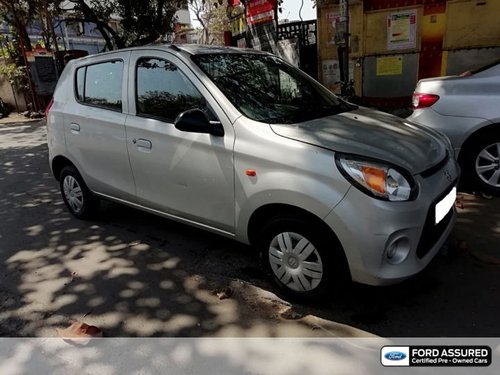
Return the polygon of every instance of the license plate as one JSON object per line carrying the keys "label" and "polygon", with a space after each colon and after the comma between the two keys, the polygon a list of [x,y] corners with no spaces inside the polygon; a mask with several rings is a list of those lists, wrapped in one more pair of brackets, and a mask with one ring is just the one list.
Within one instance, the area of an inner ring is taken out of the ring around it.
{"label": "license plate", "polygon": [[454,187],[441,201],[436,204],[435,209],[435,224],[438,224],[448,213],[453,206],[455,202],[456,198],[456,187]]}

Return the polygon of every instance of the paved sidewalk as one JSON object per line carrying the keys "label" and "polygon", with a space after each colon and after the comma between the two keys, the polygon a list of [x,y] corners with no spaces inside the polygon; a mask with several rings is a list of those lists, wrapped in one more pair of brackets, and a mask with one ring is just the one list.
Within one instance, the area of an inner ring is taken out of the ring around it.
{"label": "paved sidewalk", "polygon": [[0,119],[0,126],[7,126],[16,124],[31,123],[38,122],[44,119],[34,119],[28,118],[23,115],[19,113],[12,112],[9,116],[1,118]]}

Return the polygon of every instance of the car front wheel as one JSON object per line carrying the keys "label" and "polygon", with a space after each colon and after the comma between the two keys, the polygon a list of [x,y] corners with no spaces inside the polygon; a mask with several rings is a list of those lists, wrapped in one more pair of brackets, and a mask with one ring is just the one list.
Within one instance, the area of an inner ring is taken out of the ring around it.
{"label": "car front wheel", "polygon": [[317,300],[327,293],[331,294],[340,290],[347,280],[346,273],[346,263],[340,255],[339,245],[331,236],[321,232],[319,228],[306,221],[294,218],[277,217],[271,220],[264,226],[259,237],[259,246],[263,260],[278,286],[286,293],[296,298],[310,300]]}

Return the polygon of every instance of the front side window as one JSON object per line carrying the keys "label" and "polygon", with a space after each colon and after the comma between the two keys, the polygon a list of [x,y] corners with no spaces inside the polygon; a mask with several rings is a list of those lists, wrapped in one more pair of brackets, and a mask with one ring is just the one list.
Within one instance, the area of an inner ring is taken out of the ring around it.
{"label": "front side window", "polygon": [[189,109],[198,108],[205,109],[206,105],[203,97],[201,94],[181,71],[173,64],[167,61],[156,58],[140,58],[137,64],[136,73],[137,80],[136,91],[136,102],[137,114],[144,116],[158,118],[165,121],[173,122],[179,114]]}
{"label": "front side window", "polygon": [[289,124],[306,121],[350,110],[354,108],[338,98],[317,82],[300,71],[274,56],[261,54],[229,53],[225,54],[208,54],[196,55],[191,58],[210,78],[241,113],[251,119],[263,122]]}
{"label": "front side window", "polygon": [[120,111],[122,110],[122,87],[123,65],[123,61],[109,61],[111,62],[100,63],[83,67],[78,69],[76,75],[76,96],[77,100],[85,104],[93,105]]}

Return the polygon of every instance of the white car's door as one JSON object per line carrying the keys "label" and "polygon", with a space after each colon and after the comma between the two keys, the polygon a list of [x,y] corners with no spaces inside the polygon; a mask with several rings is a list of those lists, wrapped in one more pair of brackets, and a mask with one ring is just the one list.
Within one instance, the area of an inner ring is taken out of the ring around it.
{"label": "white car's door", "polygon": [[[201,82],[183,62],[170,53],[158,50],[149,52],[139,51],[132,52],[130,64],[129,94],[130,114],[126,119],[127,145],[139,202],[145,206],[187,220],[218,229],[225,232],[234,233],[235,218],[234,197],[234,179],[233,156],[234,130],[228,119]],[[184,132],[175,128],[174,120],[181,112],[193,108],[201,108],[212,121],[220,121],[224,128],[224,136],[216,136],[208,134]]]}

